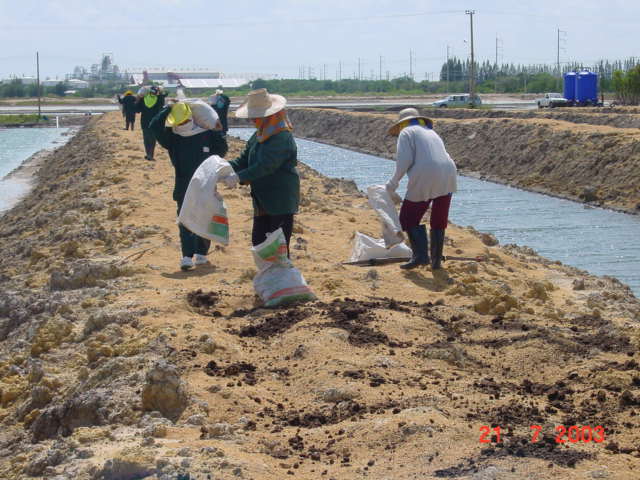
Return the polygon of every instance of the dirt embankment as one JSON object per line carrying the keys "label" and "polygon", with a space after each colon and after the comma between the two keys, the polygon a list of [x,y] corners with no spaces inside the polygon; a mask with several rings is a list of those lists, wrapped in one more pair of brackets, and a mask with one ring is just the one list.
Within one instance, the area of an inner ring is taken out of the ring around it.
{"label": "dirt embankment", "polygon": [[[640,133],[633,130],[604,126],[580,125],[569,122],[542,118],[521,119],[509,118],[477,118],[457,120],[441,118],[437,120],[435,128],[445,141],[448,150],[456,162],[461,172],[531,190],[635,213],[640,213]],[[389,158],[393,158],[396,140],[385,133],[396,116],[388,114],[351,113],[325,109],[292,109],[290,113],[297,135]]]}
{"label": "dirt embankment", "polygon": [[[620,128],[640,128],[640,111],[632,107],[601,108],[597,109],[571,107],[573,108],[561,108],[538,110],[499,110],[456,108],[421,108],[421,113],[430,118],[435,119],[499,119],[503,118],[518,119],[549,119],[581,124],[610,126]],[[349,109],[358,112],[383,113],[378,109],[367,107]],[[384,108],[385,113],[397,112],[406,107],[402,106]]]}
{"label": "dirt embankment", "polygon": [[[439,274],[427,268],[405,273],[395,265],[373,268],[345,267],[355,229],[378,237],[380,224],[352,183],[327,179],[302,165],[302,205],[292,242],[292,258],[319,297],[317,302],[276,310],[258,308],[251,280],[256,271],[249,251],[252,209],[247,187],[222,191],[230,213],[231,245],[212,247],[211,263],[186,274],[178,269],[179,254],[170,162],[161,150],[154,164],[143,159],[141,132],[122,131],[118,112],[93,119],[71,142],[54,153],[39,172],[39,186],[20,204],[0,219],[0,479],[74,479],[175,478],[258,479],[452,478],[477,479],[633,478],[640,464],[640,304],[625,286],[610,278],[597,278],[539,257],[526,248],[498,247],[490,236],[452,226],[447,231],[446,253],[483,261],[449,261]],[[556,443],[556,425],[580,426],[586,441]],[[606,438],[590,437],[584,427],[604,426]],[[501,427],[499,442],[495,430],[483,436],[482,426]],[[243,146],[232,140],[230,158]],[[534,442],[532,424],[543,429]]]}

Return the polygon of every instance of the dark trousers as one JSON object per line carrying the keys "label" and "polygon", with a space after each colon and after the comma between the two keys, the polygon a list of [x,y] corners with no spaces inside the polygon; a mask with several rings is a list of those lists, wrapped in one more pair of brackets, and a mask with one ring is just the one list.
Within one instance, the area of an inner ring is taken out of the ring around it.
{"label": "dark trousers", "polygon": [[450,204],[452,195],[448,194],[425,202],[412,202],[405,199],[402,204],[399,216],[401,226],[403,230],[408,232],[414,227],[418,226],[422,218],[427,211],[432,201],[433,203],[430,221],[430,228],[443,230],[447,227]]}
{"label": "dark trousers", "polygon": [[[201,237],[195,234],[180,224],[179,225],[179,232],[182,256],[191,258],[196,254],[207,255],[210,247],[210,240]],[[178,207],[177,212],[180,212],[182,201],[178,201]]]}
{"label": "dark trousers", "polygon": [[135,112],[131,113],[126,113],[125,116],[125,129],[128,130],[130,125],[132,131],[134,130],[135,116]]}
{"label": "dark trousers", "polygon": [[154,158],[154,154],[156,142],[156,138],[151,129],[147,128],[142,128],[144,145],[146,156],[147,158],[152,159]]}
{"label": "dark trousers", "polygon": [[287,246],[287,250],[289,253],[289,245],[293,227],[293,214],[286,214],[282,215],[262,215],[253,217],[252,242],[254,246],[263,242],[269,233],[273,232],[279,228],[282,228],[286,239]]}

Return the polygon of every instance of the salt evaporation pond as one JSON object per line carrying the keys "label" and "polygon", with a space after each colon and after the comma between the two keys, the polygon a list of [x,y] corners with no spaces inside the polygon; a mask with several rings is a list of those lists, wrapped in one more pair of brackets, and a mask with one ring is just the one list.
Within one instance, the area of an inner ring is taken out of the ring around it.
{"label": "salt evaporation pond", "polygon": [[70,129],[66,128],[11,128],[7,129],[0,129],[0,213],[12,205],[29,190],[29,183],[27,179],[21,178],[4,178],[32,155],[40,150],[52,148],[66,142],[65,133]]}
{"label": "salt evaporation pond", "polygon": [[[609,275],[617,278],[632,288],[636,296],[640,297],[640,217],[587,206],[579,203],[525,191],[490,182],[459,176],[458,192],[454,195],[449,219],[457,225],[472,226],[478,230],[494,234],[502,244],[512,243],[531,247],[544,257],[583,269],[597,275]],[[390,160],[306,140],[297,139],[299,160],[326,176],[354,180],[360,190],[365,190],[368,185],[385,183],[393,173],[395,164]],[[232,128],[228,133],[244,140],[248,139],[255,130],[246,128]],[[399,188],[399,193],[403,194],[406,187],[406,176]]]}

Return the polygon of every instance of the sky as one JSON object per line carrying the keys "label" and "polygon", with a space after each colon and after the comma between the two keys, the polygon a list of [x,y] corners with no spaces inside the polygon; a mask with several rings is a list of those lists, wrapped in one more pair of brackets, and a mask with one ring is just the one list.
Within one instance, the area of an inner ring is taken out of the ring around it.
{"label": "sky", "polygon": [[477,61],[495,61],[497,37],[499,63],[552,64],[556,63],[558,28],[561,32],[560,62],[577,61],[588,65],[602,58],[619,59],[640,55],[637,24],[640,17],[640,2],[633,0],[541,0],[522,2],[511,0],[469,0],[465,1],[395,0],[274,0],[222,2],[213,0],[0,0],[0,79],[15,75],[34,76],[36,51],[40,56],[41,78],[62,78],[77,65],[88,67],[99,61],[103,53],[112,53],[116,64],[122,69],[134,70],[142,67],[187,68],[207,68],[227,74],[257,73],[285,78],[299,78],[301,72],[321,78],[354,77],[360,68],[362,78],[397,76],[413,72],[415,80],[436,79],[447,54],[465,59],[469,56],[470,18],[464,11],[473,10],[475,56]]}

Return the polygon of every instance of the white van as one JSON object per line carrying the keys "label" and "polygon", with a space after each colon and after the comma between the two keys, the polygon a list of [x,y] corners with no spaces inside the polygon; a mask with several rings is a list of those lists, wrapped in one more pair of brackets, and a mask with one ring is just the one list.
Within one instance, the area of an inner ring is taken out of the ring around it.
{"label": "white van", "polygon": [[460,94],[458,95],[451,95],[446,98],[432,103],[432,106],[437,107],[455,107],[453,106],[463,107],[478,106],[482,104],[480,97],[476,95],[472,101],[469,94]]}

